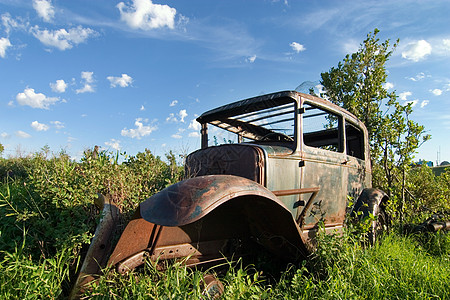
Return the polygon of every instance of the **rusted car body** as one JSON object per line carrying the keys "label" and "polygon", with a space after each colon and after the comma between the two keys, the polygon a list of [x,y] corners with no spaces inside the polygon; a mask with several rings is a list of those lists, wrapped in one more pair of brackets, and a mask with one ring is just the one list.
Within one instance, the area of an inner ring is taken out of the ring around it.
{"label": "rusted car body", "polygon": [[[328,232],[341,232],[348,212],[348,197],[358,199],[357,207],[365,214],[378,212],[387,198],[382,191],[371,189],[371,169],[367,131],[365,127],[355,116],[326,100],[294,91],[286,91],[256,97],[236,102],[206,112],[196,119],[201,125],[201,149],[190,154],[186,160],[186,179],[163,190],[140,204],[133,219],[125,229],[107,263],[116,267],[119,272],[125,272],[139,266],[147,259],[157,262],[187,257],[186,265],[197,266],[216,264],[227,258],[247,254],[257,243],[275,255],[291,260],[306,256],[314,251],[316,235],[320,225]],[[94,253],[90,259],[99,261]]]}

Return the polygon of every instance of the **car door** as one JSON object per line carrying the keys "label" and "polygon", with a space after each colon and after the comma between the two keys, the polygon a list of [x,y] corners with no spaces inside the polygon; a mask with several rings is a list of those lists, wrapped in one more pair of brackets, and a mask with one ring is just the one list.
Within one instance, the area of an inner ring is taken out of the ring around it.
{"label": "car door", "polygon": [[348,160],[345,151],[344,132],[343,128],[344,124],[342,116],[335,112],[330,111],[310,103],[304,103],[302,111],[301,132],[302,135],[301,152],[303,168],[301,183],[301,188],[319,188],[319,191],[313,199],[307,194],[303,195],[303,199],[305,206],[303,224],[300,224],[307,236],[313,237],[322,223],[327,231],[337,230],[341,229],[345,218],[347,199],[347,165]]}

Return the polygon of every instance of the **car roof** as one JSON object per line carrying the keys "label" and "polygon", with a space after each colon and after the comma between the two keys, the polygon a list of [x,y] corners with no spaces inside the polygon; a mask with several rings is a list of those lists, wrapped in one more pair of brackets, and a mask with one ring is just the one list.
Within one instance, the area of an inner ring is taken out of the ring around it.
{"label": "car roof", "polygon": [[317,97],[295,91],[282,91],[274,93],[258,96],[238,101],[215,108],[204,113],[197,118],[197,121],[202,124],[217,120],[260,110],[274,107],[294,102],[299,103],[301,99],[306,102],[331,111],[340,115],[342,115],[357,125],[365,127],[353,114],[327,100]]}

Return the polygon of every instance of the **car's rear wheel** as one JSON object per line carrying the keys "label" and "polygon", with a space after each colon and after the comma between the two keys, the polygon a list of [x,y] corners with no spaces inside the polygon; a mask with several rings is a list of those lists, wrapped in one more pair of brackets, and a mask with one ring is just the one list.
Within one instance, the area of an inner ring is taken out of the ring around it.
{"label": "car's rear wheel", "polygon": [[371,222],[371,226],[369,229],[368,235],[368,239],[371,244],[373,244],[379,240],[383,234],[385,234],[389,232],[389,216],[386,211],[384,206],[382,206],[375,204],[373,208],[370,212],[375,218],[376,219]]}
{"label": "car's rear wheel", "polygon": [[356,202],[350,215],[353,223],[370,222],[369,224],[364,224],[365,229],[365,225],[369,225],[367,233],[367,242],[373,245],[377,241],[381,238],[382,235],[388,233],[390,225],[390,219],[389,215],[386,211],[385,207],[387,196],[379,193],[376,189],[365,189]]}

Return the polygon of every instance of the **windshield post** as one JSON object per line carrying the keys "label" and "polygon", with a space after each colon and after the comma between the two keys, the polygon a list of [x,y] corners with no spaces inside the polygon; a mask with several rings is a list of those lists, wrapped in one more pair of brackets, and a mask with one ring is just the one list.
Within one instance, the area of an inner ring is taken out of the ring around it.
{"label": "windshield post", "polygon": [[201,129],[201,148],[204,149],[208,147],[208,132],[207,123],[202,123],[201,126],[202,126]]}

